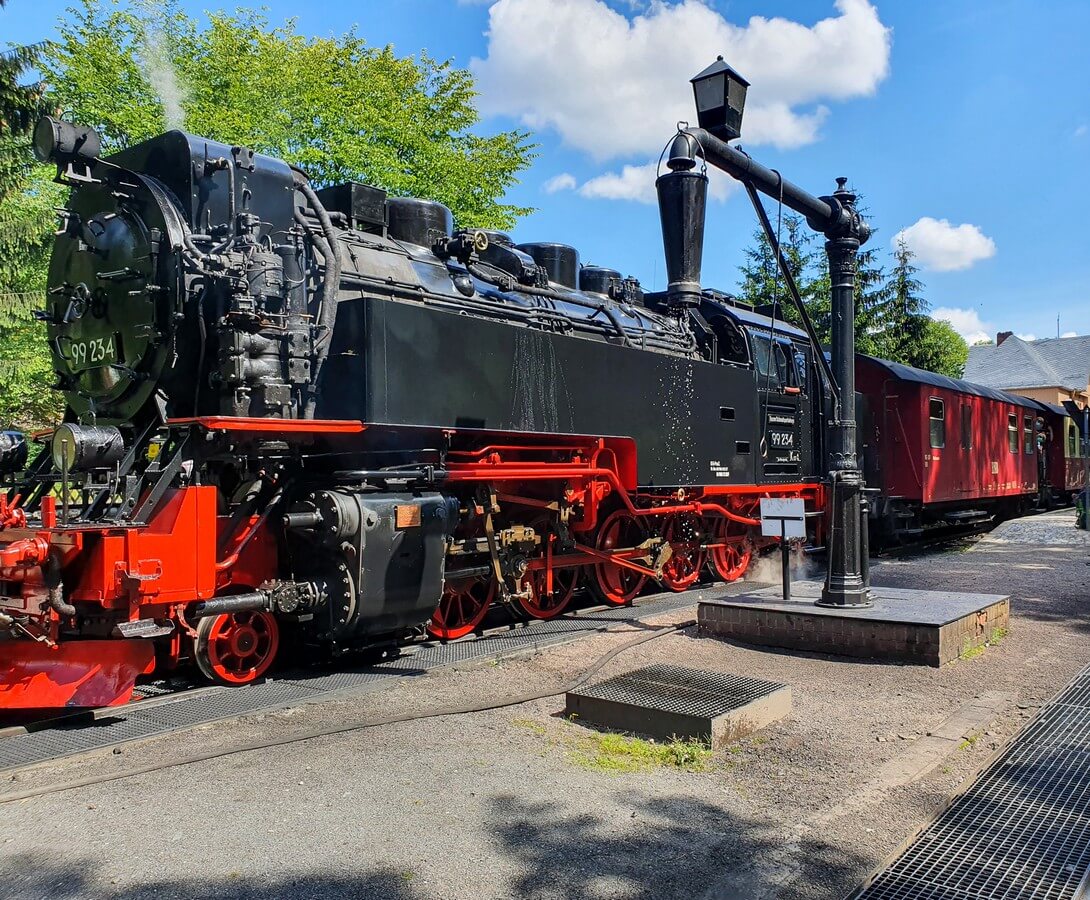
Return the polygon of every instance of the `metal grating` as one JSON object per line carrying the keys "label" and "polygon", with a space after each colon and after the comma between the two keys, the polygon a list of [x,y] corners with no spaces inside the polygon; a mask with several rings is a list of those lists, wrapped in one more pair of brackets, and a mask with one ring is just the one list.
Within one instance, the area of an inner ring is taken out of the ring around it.
{"label": "metal grating", "polygon": [[321,699],[340,692],[373,690],[392,684],[396,678],[420,674],[439,667],[528,652],[600,631],[624,621],[637,621],[641,616],[658,615],[694,605],[699,598],[699,591],[683,594],[662,594],[642,598],[633,606],[607,609],[540,622],[449,643],[422,644],[417,650],[394,660],[361,669],[341,671],[310,670],[285,673],[283,677],[240,688],[203,688],[171,698],[168,691],[158,687],[144,694],[148,699],[115,710],[101,711],[93,722],[63,723],[0,738],[0,773],[123,743],[161,735],[182,728],[276,709],[284,706]]}
{"label": "metal grating", "polygon": [[1090,666],[1048,704],[1016,738],[940,816],[923,831],[893,863],[855,896],[856,900],[1071,900],[1082,895],[1090,870]]}
{"label": "metal grating", "polygon": [[784,684],[744,676],[713,672],[668,664],[655,664],[570,692],[569,696],[589,697],[666,712],[711,719],[723,715],[784,688]]}

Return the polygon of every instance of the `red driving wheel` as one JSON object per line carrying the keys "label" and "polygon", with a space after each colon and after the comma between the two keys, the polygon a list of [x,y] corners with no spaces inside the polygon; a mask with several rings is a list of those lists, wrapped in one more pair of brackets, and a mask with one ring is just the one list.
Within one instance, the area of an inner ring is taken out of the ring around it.
{"label": "red driving wheel", "polygon": [[662,582],[669,589],[676,592],[684,591],[697,582],[705,559],[705,552],[702,545],[703,535],[702,520],[693,514],[680,513],[668,517],[662,532],[663,539],[671,546],[671,555],[662,568]]}
{"label": "red driving wheel", "polygon": [[[591,586],[598,597],[608,605],[621,606],[627,604],[638,595],[647,582],[647,576],[628,568],[603,561],[591,566]],[[645,538],[644,528],[627,510],[620,509],[607,516],[599,528],[596,543],[597,550],[627,549],[639,545]]]}
{"label": "red driving wheel", "polygon": [[752,544],[749,539],[747,526],[718,516],[711,528],[715,543],[724,546],[712,547],[708,554],[709,563],[712,573],[717,579],[729,582],[737,580],[745,574],[752,556]]}
{"label": "red driving wheel", "polygon": [[446,583],[439,604],[427,626],[427,631],[431,636],[441,640],[452,640],[463,637],[473,632],[483,620],[495,596],[495,582],[490,578],[465,578]]}
{"label": "red driving wheel", "polygon": [[[541,568],[528,571],[522,580],[521,589],[530,591],[530,597],[517,597],[516,601],[521,610],[529,617],[540,619],[551,619],[561,614],[568,607],[578,582],[579,568],[562,568],[552,567],[552,594],[548,593],[548,569]],[[539,559],[550,560],[552,555],[547,552],[550,543],[555,554],[556,540],[552,521],[545,516],[532,521],[532,527],[542,536],[542,552]]]}
{"label": "red driving wheel", "polygon": [[276,619],[270,612],[261,610],[248,610],[202,618],[198,624],[195,645],[195,660],[200,671],[213,682],[229,685],[242,685],[251,683],[262,677],[274,662],[279,645],[279,627]]}

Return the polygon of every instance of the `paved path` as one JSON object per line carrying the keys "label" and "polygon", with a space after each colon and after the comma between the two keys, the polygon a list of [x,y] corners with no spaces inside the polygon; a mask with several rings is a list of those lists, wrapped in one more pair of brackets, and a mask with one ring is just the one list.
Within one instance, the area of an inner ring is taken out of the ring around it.
{"label": "paved path", "polygon": [[[1013,593],[1012,634],[980,657],[937,670],[760,650],[684,634],[663,637],[620,655],[600,675],[604,678],[649,662],[670,661],[792,683],[795,705],[793,716],[715,757],[707,772],[661,769],[617,775],[584,764],[596,734],[559,717],[562,697],[480,714],[399,724],[238,755],[0,807],[0,885],[10,898],[398,898],[570,898],[663,897],[827,898],[845,895],[888,855],[1045,700],[1090,661],[1087,544],[1066,512],[1010,523],[967,551],[885,561],[873,570],[876,584]],[[360,717],[553,687],[581,672],[598,656],[644,631],[598,635],[526,658],[439,670],[387,691],[246,718],[36,770],[34,784],[68,780]],[[945,757],[928,736],[950,735]],[[24,790],[31,782],[22,774],[7,790]],[[689,609],[662,618],[690,618]]]}

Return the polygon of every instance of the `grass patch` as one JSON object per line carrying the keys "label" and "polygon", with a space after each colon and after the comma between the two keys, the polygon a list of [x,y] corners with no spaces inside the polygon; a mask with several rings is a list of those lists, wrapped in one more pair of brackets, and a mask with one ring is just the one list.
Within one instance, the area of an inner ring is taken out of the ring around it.
{"label": "grass patch", "polygon": [[647,771],[656,768],[669,768],[690,772],[702,772],[707,770],[712,751],[703,741],[674,739],[663,743],[615,733],[602,733],[586,739],[579,748],[573,751],[572,757],[577,764],[588,769],[614,774]]}
{"label": "grass patch", "polygon": [[994,627],[989,635],[988,644],[997,645],[1009,634],[1008,629],[1001,627]]}
{"label": "grass patch", "polygon": [[975,747],[981,736],[978,732],[970,735],[959,744],[959,750],[969,750]]}
{"label": "grass patch", "polygon": [[519,728],[523,728],[530,731],[535,734],[542,735],[546,734],[546,729],[544,725],[534,720],[525,718],[517,718],[512,720],[512,725]]}
{"label": "grass patch", "polygon": [[977,646],[971,646],[971,641],[967,638],[958,657],[966,660],[976,658],[984,654],[986,645],[982,644]]}

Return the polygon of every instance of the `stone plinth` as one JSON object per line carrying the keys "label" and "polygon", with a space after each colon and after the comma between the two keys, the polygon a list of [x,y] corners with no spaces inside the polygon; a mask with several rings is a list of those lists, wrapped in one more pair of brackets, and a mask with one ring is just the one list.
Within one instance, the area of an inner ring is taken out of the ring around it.
{"label": "stone plinth", "polygon": [[999,595],[925,591],[891,588],[872,588],[873,605],[864,609],[840,609],[814,606],[823,586],[815,582],[792,583],[792,599],[785,604],[780,588],[768,588],[744,595],[700,602],[697,621],[703,634],[765,646],[934,666],[939,667],[1001,636],[1009,626],[1010,597]]}

